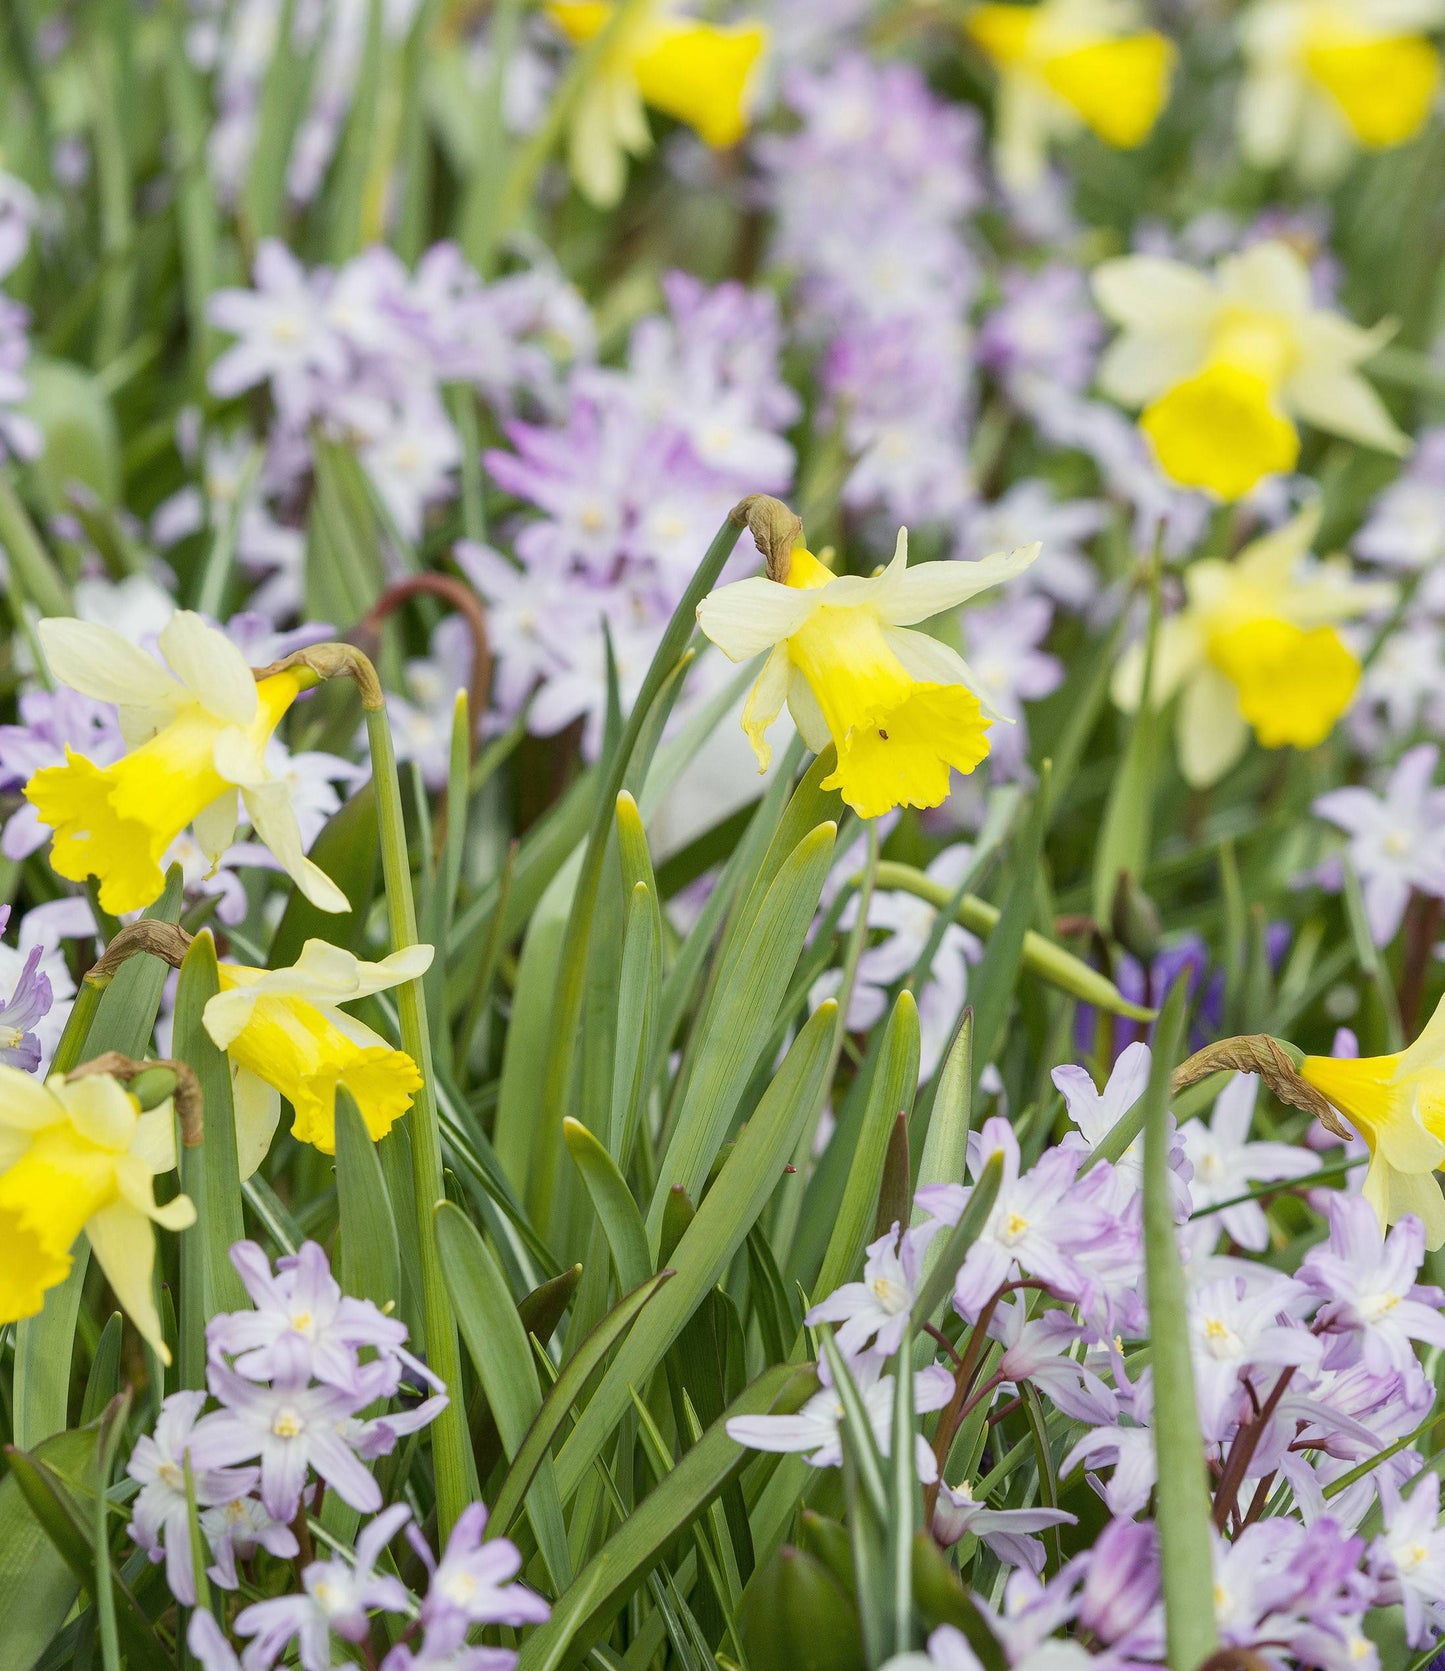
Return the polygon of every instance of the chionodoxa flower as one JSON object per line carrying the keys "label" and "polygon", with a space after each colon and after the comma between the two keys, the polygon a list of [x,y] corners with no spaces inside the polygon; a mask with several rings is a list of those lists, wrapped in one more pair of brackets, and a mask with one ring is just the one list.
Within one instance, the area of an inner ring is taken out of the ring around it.
{"label": "chionodoxa flower", "polygon": [[772,759],[765,733],[786,703],[805,742],[816,753],[835,745],[838,767],[826,780],[861,817],[876,817],[896,806],[937,807],[948,795],[950,768],[968,774],[988,755],[989,716],[967,664],[954,650],[926,634],[907,629],[1021,573],[1038,556],[1038,544],[972,561],[940,561],[907,567],[907,530],[900,530],[893,560],[874,577],[836,576],[801,544],[792,549],[781,578],[756,576],[721,587],[701,602],[697,615],[702,632],[734,662],[770,652],[744,706],[742,722],[763,771]]}
{"label": "chionodoxa flower", "polygon": [[1240,140],[1247,159],[1262,167],[1275,167],[1293,157],[1307,177],[1326,180],[1344,168],[1356,148],[1383,149],[1410,141],[1427,121],[1440,85],[1440,58],[1426,34],[1445,22],[1445,0],[1257,0],[1243,14],[1237,27],[1246,67],[1237,110]]}
{"label": "chionodoxa flower", "polygon": [[[1353,582],[1344,558],[1317,563],[1307,556],[1319,521],[1318,505],[1307,508],[1286,525],[1254,541],[1233,560],[1209,558],[1193,561],[1184,572],[1185,608],[1161,622],[1155,647],[1150,699],[1157,706],[1178,695],[1175,729],[1179,764],[1188,783],[1201,788],[1216,782],[1244,753],[1251,729],[1262,747],[1314,748],[1326,737],[1351,700],[1360,679],[1360,663],[1337,629],[1339,624],[1392,601],[1393,587]],[[1142,641],[1128,648],[1115,669],[1111,692],[1119,707],[1133,713],[1141,701],[1147,651]]]}
{"label": "chionodoxa flower", "polygon": [[547,15],[575,44],[584,45],[611,29],[578,100],[571,128],[569,154],[572,174],[584,196],[602,208],[619,200],[626,181],[626,155],[644,156],[652,144],[644,104],[687,124],[710,146],[721,149],[737,144],[746,131],[753,77],[769,36],[765,27],[756,21],[723,27],[681,13],[670,0],[549,0]]}
{"label": "chionodoxa flower", "polygon": [[268,766],[265,753],[280,720],[308,680],[304,670],[284,671],[257,681],[234,643],[192,611],[176,611],[158,637],[168,669],[108,626],[71,619],[42,619],[37,632],[54,679],[94,700],[115,705],[128,753],[105,768],[66,747],[66,765],[41,768],[24,787],[26,797],[53,832],[51,863],[59,875],[75,882],[97,877],[101,907],[116,915],[142,909],[158,898],[165,884],[160,860],[188,825],[205,855],[216,862],[235,838],[239,797],[257,835],[312,903],[329,912],[350,909],[343,891],[305,854],[287,783]]}
{"label": "chionodoxa flower", "polygon": [[282,1095],[294,1109],[293,1136],[327,1154],[335,1153],[335,1095],[339,1085],[353,1096],[371,1139],[379,1140],[410,1107],[423,1078],[412,1057],[339,1007],[420,977],[432,963],[433,948],[427,944],[404,948],[377,962],[363,962],[347,951],[316,939],[308,940],[294,966],[271,971],[228,963],[219,964],[220,991],[206,1004],[203,1024],[216,1046],[226,1052],[232,1065],[238,1157],[242,1179],[250,1176],[266,1156],[278,1123]]}
{"label": "chionodoxa flower", "polygon": [[111,1074],[96,1073],[70,1079],[56,1075],[43,1085],[21,1070],[0,1066],[0,1324],[39,1314],[47,1291],[63,1283],[73,1266],[72,1248],[82,1231],[119,1302],[162,1362],[171,1362],[151,1290],[155,1250],[153,1223],[177,1232],[195,1223],[195,1207],[184,1194],[158,1206],[153,1193],[153,1177],[176,1168],[175,1120],[171,1098],[143,1112],[136,1097]]}
{"label": "chionodoxa flower", "polygon": [[1427,1247],[1433,1250],[1445,1245],[1445,1202],[1436,1173],[1445,1162],[1445,1003],[1443,999],[1417,1039],[1404,1051],[1373,1058],[1305,1057],[1298,1074],[1340,1112],[1365,1142],[1371,1155],[1362,1192],[1386,1226],[1409,1214],[1417,1215],[1425,1227]]}
{"label": "chionodoxa flower", "polygon": [[1140,424],[1164,471],[1176,481],[1233,501],[1268,475],[1293,469],[1300,450],[1296,418],[1361,444],[1402,456],[1412,445],[1357,369],[1395,330],[1388,321],[1367,332],[1338,313],[1314,305],[1309,268],[1288,243],[1269,239],[1221,261],[1211,275],[1170,259],[1138,255],[1105,261],[1093,273],[1094,292],[1101,308],[1123,331],[1099,364],[1099,386],[1123,405],[1143,408]]}
{"label": "chionodoxa flower", "polygon": [[966,30],[994,64],[1000,77],[995,123],[995,155],[1001,176],[1010,186],[1025,190],[1037,184],[1044,173],[1048,142],[1087,128],[1111,146],[1130,150],[1147,139],[1165,102],[1176,51],[1170,42],[1156,31],[1138,28],[1140,9],[1130,0],[1044,0],[1039,4],[983,4],[968,15]]}

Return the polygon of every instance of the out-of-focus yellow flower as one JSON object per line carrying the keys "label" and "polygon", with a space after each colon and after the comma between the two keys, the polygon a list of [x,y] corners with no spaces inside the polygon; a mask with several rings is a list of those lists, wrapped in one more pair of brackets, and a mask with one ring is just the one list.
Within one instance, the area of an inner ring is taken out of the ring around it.
{"label": "out-of-focus yellow flower", "polygon": [[1070,136],[1085,127],[1112,146],[1133,149],[1148,137],[1166,100],[1176,50],[1162,34],[1139,28],[1140,10],[1131,0],[1044,0],[1039,4],[983,4],[968,14],[966,30],[996,66],[1000,77],[995,119],[995,156],[1001,177],[1013,188],[1025,190],[1037,184],[1044,171],[1049,141]]}
{"label": "out-of-focus yellow flower", "polygon": [[992,718],[967,665],[955,651],[924,633],[905,630],[1021,573],[1038,556],[1038,544],[971,562],[943,561],[907,568],[907,530],[900,530],[892,562],[872,578],[835,575],[809,551],[795,547],[784,580],[755,577],[721,587],[698,607],[699,627],[733,662],[770,652],[744,707],[743,724],[763,771],[772,757],[764,734],[786,702],[799,731],[815,753],[834,743],[838,769],[826,780],[861,817],[876,817],[897,806],[938,806],[949,793],[949,769],[970,773],[988,754],[987,730]]}
{"label": "out-of-focus yellow flower", "polygon": [[[1360,675],[1360,664],[1337,630],[1338,624],[1393,601],[1393,587],[1353,582],[1344,558],[1315,563],[1308,555],[1318,524],[1318,507],[1311,507],[1280,529],[1253,542],[1233,560],[1203,558],[1185,569],[1186,607],[1161,622],[1155,649],[1151,701],[1158,706],[1179,695],[1175,736],[1182,773],[1199,788],[1216,782],[1244,753],[1251,728],[1262,747],[1310,748],[1323,741],[1352,700]],[[1123,655],[1113,675],[1113,699],[1125,711],[1136,711],[1141,699],[1146,647],[1137,641]]]}
{"label": "out-of-focus yellow flower", "polygon": [[150,905],[163,891],[162,857],[181,832],[191,825],[201,849],[214,863],[234,840],[240,796],[255,832],[311,901],[324,910],[349,910],[345,894],[305,855],[287,784],[266,765],[265,752],[278,723],[303,686],[304,673],[288,671],[257,681],[231,640],[190,611],[177,611],[159,635],[160,648],[170,671],[108,626],[69,619],[40,621],[39,641],[56,680],[96,700],[116,705],[129,754],[104,768],[67,748],[65,766],[42,768],[27,783],[24,794],[54,833],[50,862],[68,880],[98,879],[100,904],[117,916]]}
{"label": "out-of-focus yellow flower", "polygon": [[723,28],[679,13],[668,0],[548,0],[547,14],[575,45],[586,45],[622,14],[580,96],[571,127],[569,155],[573,176],[584,195],[601,208],[616,203],[624,189],[628,155],[643,156],[652,143],[644,104],[688,124],[710,146],[721,149],[735,145],[746,133],[753,76],[768,39],[768,30],[756,21]]}
{"label": "out-of-focus yellow flower", "polygon": [[1307,177],[1323,181],[1339,173],[1357,147],[1384,149],[1413,139],[1428,118],[1440,84],[1440,55],[1425,35],[1445,22],[1445,0],[1259,0],[1243,14],[1239,27],[1246,69],[1238,110],[1241,144],[1250,161],[1268,168],[1293,160]]}
{"label": "out-of-focus yellow flower", "polygon": [[327,1154],[335,1153],[335,1093],[339,1084],[353,1095],[371,1138],[378,1141],[408,1109],[423,1080],[414,1060],[338,1006],[419,978],[432,963],[433,947],[424,944],[405,948],[376,963],[364,962],[342,949],[315,939],[307,941],[295,966],[272,971],[224,963],[219,966],[220,991],[205,1005],[204,1026],[215,1044],[228,1053],[232,1066],[240,1176],[249,1178],[268,1152],[279,1118],[281,1095],[294,1110],[293,1136]]}
{"label": "out-of-focus yellow flower", "polygon": [[1166,473],[1183,485],[1205,489],[1226,500],[1238,499],[1267,475],[1293,469],[1300,448],[1295,418],[1360,443],[1403,456],[1411,445],[1357,369],[1394,331],[1389,322],[1367,332],[1337,313],[1315,306],[1307,266],[1286,242],[1266,240],[1222,261],[1211,275],[1172,260],[1138,255],[1103,262],[1094,272],[1094,291],[1101,307],[1123,330],[1102,359],[1098,378],[1105,392],[1127,406],[1143,407],[1140,423]]}
{"label": "out-of-focus yellow flower", "polygon": [[82,1230],[120,1304],[164,1363],[170,1360],[152,1295],[154,1224],[179,1232],[196,1221],[190,1198],[181,1195],[158,1207],[154,1199],[153,1177],[176,1167],[173,1107],[169,1099],[147,1112],[113,1076],[96,1074],[69,1081],[57,1075],[44,1085],[20,1070],[0,1066],[0,1322],[12,1322],[40,1313],[46,1292],[64,1281],[73,1265],[71,1250]]}
{"label": "out-of-focus yellow flower", "polygon": [[1445,1004],[1443,1000],[1417,1040],[1401,1053],[1373,1058],[1306,1057],[1299,1071],[1353,1126],[1371,1151],[1363,1192],[1386,1226],[1410,1212],[1422,1219],[1429,1249],[1445,1246],[1445,1204],[1436,1172],[1445,1162]]}

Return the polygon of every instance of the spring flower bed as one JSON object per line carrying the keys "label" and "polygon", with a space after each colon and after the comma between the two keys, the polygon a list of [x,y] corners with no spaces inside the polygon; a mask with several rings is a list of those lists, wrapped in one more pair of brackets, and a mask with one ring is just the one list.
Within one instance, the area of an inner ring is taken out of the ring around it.
{"label": "spring flower bed", "polygon": [[0,74],[0,1671],[1424,1671],[1445,1665],[1445,778],[1445,164],[1439,0],[69,0],[10,0]]}

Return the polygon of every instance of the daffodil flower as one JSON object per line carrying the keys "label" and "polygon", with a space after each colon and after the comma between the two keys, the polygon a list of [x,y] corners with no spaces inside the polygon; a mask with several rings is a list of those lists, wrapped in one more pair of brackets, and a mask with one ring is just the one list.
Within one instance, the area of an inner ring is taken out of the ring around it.
{"label": "daffodil flower", "polygon": [[1114,148],[1135,148],[1148,137],[1166,100],[1176,50],[1162,34],[1138,28],[1140,10],[1131,0],[1044,0],[1039,4],[983,4],[967,17],[965,28],[997,68],[1000,79],[995,120],[995,152],[998,169],[1006,184],[1023,191],[1035,186],[1043,175],[1049,142],[1088,129]]}
{"label": "daffodil flower", "polygon": [[1308,267],[1287,243],[1267,240],[1223,260],[1211,275],[1176,261],[1144,255],[1105,261],[1094,272],[1094,292],[1103,311],[1123,329],[1098,368],[1103,390],[1126,406],[1143,407],[1140,424],[1167,475],[1185,486],[1203,488],[1226,500],[1238,499],[1267,475],[1292,470],[1300,453],[1296,418],[1337,435],[1401,456],[1411,445],[1357,369],[1394,331],[1388,322],[1368,332],[1335,312],[1314,306]]}
{"label": "daffodil flower", "polygon": [[1401,1053],[1371,1058],[1306,1057],[1298,1072],[1339,1111],[1367,1144],[1370,1156],[1363,1192],[1386,1227],[1407,1214],[1416,1214],[1425,1226],[1427,1247],[1433,1250],[1445,1245],[1445,1202],[1436,1172],[1445,1162],[1445,1003],[1443,999],[1418,1039]]}
{"label": "daffodil flower", "polygon": [[104,624],[51,618],[38,623],[41,646],[55,680],[97,701],[115,704],[129,753],[105,768],[66,747],[66,765],[38,770],[24,788],[41,821],[54,829],[51,864],[70,881],[98,878],[100,905],[116,916],[143,908],[160,896],[164,883],[160,860],[188,825],[213,864],[234,840],[240,797],[254,830],[309,900],[324,910],[347,911],[348,901],[336,884],[305,855],[287,783],[266,765],[265,751],[278,723],[303,687],[304,674],[288,670],[257,681],[232,642],[193,612],[176,611],[158,637],[165,666]]}
{"label": "daffodil flower", "polygon": [[[1249,544],[1233,561],[1211,558],[1193,561],[1184,572],[1185,608],[1161,622],[1155,648],[1151,702],[1160,706],[1177,695],[1176,738],[1181,771],[1191,784],[1202,787],[1216,782],[1244,753],[1251,729],[1262,747],[1311,748],[1324,740],[1353,697],[1360,675],[1360,663],[1339,633],[1338,624],[1392,602],[1393,588],[1353,582],[1344,558],[1317,563],[1307,557],[1319,520],[1318,507],[1310,507],[1285,526]],[[1138,641],[1127,650],[1115,669],[1112,694],[1118,706],[1131,713],[1140,705],[1146,648]]]}
{"label": "daffodil flower", "polygon": [[397,951],[379,962],[364,962],[342,949],[316,939],[307,941],[295,965],[272,971],[225,963],[219,966],[219,991],[206,1005],[203,1024],[214,1043],[228,1054],[232,1068],[240,1176],[249,1178],[267,1154],[278,1122],[282,1095],[293,1105],[293,1136],[327,1154],[335,1153],[335,1095],[338,1084],[351,1092],[372,1140],[379,1140],[408,1109],[423,1080],[414,1059],[339,1007],[420,977],[432,963],[433,947],[421,944]]}
{"label": "daffodil flower", "polygon": [[178,1232],[195,1222],[195,1207],[186,1195],[156,1205],[152,1178],[176,1167],[174,1115],[170,1099],[143,1113],[136,1098],[112,1075],[94,1074],[71,1080],[56,1075],[43,1085],[22,1071],[0,1066],[0,1322],[12,1322],[40,1313],[46,1292],[64,1281],[72,1268],[72,1248],[82,1231],[119,1302],[161,1360],[170,1361],[151,1291],[155,1250],[153,1224]]}
{"label": "daffodil flower", "polygon": [[949,792],[949,769],[969,773],[987,756],[990,718],[967,665],[955,651],[924,633],[905,630],[1021,573],[1038,556],[1038,544],[972,562],[940,561],[907,568],[907,530],[900,530],[894,557],[886,569],[871,578],[836,576],[807,549],[794,548],[783,580],[758,576],[725,586],[706,597],[697,610],[701,629],[733,662],[769,653],[747,700],[741,720],[763,771],[772,757],[765,733],[786,703],[805,742],[817,753],[834,744],[838,765],[823,787],[835,787],[861,817],[877,817],[895,806],[939,806]]}
{"label": "daffodil flower", "polygon": [[1293,159],[1306,177],[1323,182],[1340,172],[1358,147],[1377,151],[1412,140],[1428,119],[1440,85],[1440,54],[1425,36],[1445,22],[1445,0],[1259,0],[1244,12],[1238,27],[1246,68],[1237,111],[1241,145],[1251,163],[1271,168]]}
{"label": "daffodil flower", "polygon": [[617,24],[581,92],[570,132],[570,164],[581,192],[601,208],[617,203],[626,182],[627,155],[643,156],[651,147],[645,104],[690,126],[710,146],[721,149],[735,145],[746,132],[751,89],[757,64],[767,44],[768,30],[758,22],[722,28],[679,13],[669,0],[550,0],[546,13],[575,45],[588,44],[617,18]]}

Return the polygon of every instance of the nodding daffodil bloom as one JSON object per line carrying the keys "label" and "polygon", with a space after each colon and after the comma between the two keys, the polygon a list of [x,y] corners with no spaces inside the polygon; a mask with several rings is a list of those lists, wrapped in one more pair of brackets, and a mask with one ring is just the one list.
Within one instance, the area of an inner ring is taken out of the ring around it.
{"label": "nodding daffodil bloom", "polygon": [[1040,4],[983,4],[969,13],[965,28],[999,70],[995,149],[998,171],[1009,186],[1026,191],[1043,176],[1049,140],[1067,137],[1086,127],[1113,147],[1138,147],[1148,136],[1166,100],[1175,51],[1164,35],[1137,28],[1140,14],[1132,0],[1041,0]]}
{"label": "nodding daffodil bloom", "polygon": [[397,951],[379,962],[364,962],[342,949],[315,939],[307,941],[295,965],[272,971],[223,963],[219,967],[219,991],[206,1005],[203,1024],[214,1043],[227,1052],[232,1066],[240,1176],[249,1178],[266,1155],[279,1119],[281,1095],[294,1110],[293,1136],[327,1154],[335,1153],[335,1097],[338,1084],[351,1092],[372,1140],[379,1140],[408,1109],[423,1080],[414,1059],[338,1007],[420,977],[432,963],[433,947],[421,944]]}
{"label": "nodding daffodil bloom", "polygon": [[1428,118],[1440,85],[1440,55],[1425,35],[1445,22],[1445,0],[1256,0],[1241,17],[1239,32],[1246,68],[1238,109],[1241,145],[1250,162],[1269,168],[1293,159],[1305,176],[1322,182],[1339,173],[1357,148],[1384,149],[1405,143],[1417,134]]}
{"label": "nodding daffodil bloom", "polygon": [[619,200],[626,181],[626,155],[643,156],[651,146],[645,104],[690,125],[708,145],[721,150],[735,145],[745,134],[754,73],[768,40],[768,30],[757,22],[722,28],[681,13],[667,0],[549,0],[547,15],[575,44],[585,45],[618,19],[579,98],[569,138],[572,174],[584,196],[602,208]]}
{"label": "nodding daffodil bloom", "polygon": [[1104,391],[1126,406],[1143,407],[1140,424],[1166,474],[1185,486],[1207,489],[1225,501],[1239,498],[1269,474],[1293,470],[1300,449],[1296,418],[1340,436],[1402,456],[1411,445],[1357,369],[1394,331],[1388,322],[1369,331],[1313,303],[1309,269],[1289,244],[1271,239],[1223,260],[1211,276],[1174,260],[1137,255],[1103,262],[1094,272],[1094,291],[1100,306],[1123,330],[1100,363],[1099,382]]}
{"label": "nodding daffodil bloom", "polygon": [[[1251,728],[1262,747],[1311,748],[1324,740],[1353,697],[1360,675],[1360,663],[1337,631],[1337,624],[1390,603],[1393,588],[1352,582],[1344,558],[1317,563],[1307,557],[1320,516],[1313,506],[1281,528],[1251,543],[1233,560],[1209,558],[1192,562],[1184,572],[1185,608],[1159,623],[1150,700],[1160,706],[1177,694],[1176,736],[1181,772],[1193,786],[1214,784],[1244,753]],[[1144,643],[1135,642],[1117,664],[1112,685],[1115,702],[1126,711],[1136,711],[1141,699],[1146,655]]]}
{"label": "nodding daffodil bloom", "polygon": [[40,1313],[46,1292],[66,1280],[73,1263],[71,1250],[82,1230],[117,1299],[161,1360],[170,1363],[151,1289],[155,1250],[153,1224],[178,1232],[196,1221],[193,1203],[183,1194],[158,1207],[153,1195],[153,1177],[176,1168],[174,1113],[169,1099],[144,1113],[135,1097],[113,1076],[98,1073],[71,1080],[56,1075],[43,1085],[20,1070],[0,1066],[0,1322],[12,1322]]}
{"label": "nodding daffodil bloom", "polygon": [[785,578],[754,577],[722,587],[704,599],[697,613],[702,632],[735,662],[770,652],[745,704],[742,721],[763,771],[772,757],[764,734],[786,703],[807,746],[819,753],[831,742],[837,749],[837,769],[826,780],[861,817],[876,817],[898,806],[932,807],[941,804],[949,792],[949,768],[969,773],[987,756],[989,716],[968,666],[955,651],[924,633],[905,630],[1021,573],[1038,556],[1038,544],[972,562],[940,561],[907,568],[907,530],[900,530],[894,557],[886,569],[870,578],[837,576],[801,546],[792,551]]}
{"label": "nodding daffodil bloom", "polygon": [[287,784],[268,768],[264,754],[278,723],[304,685],[304,673],[287,671],[257,681],[232,642],[193,612],[177,611],[158,636],[167,668],[109,627],[68,618],[42,620],[38,628],[41,645],[55,679],[86,696],[115,705],[129,753],[105,768],[66,747],[66,765],[41,768],[26,784],[25,793],[42,822],[54,828],[51,863],[60,875],[74,881],[97,877],[101,907],[117,915],[143,908],[158,898],[165,884],[160,860],[188,825],[213,864],[235,839],[238,793],[256,834],[313,903],[324,910],[347,911],[348,901],[336,884],[305,855]]}
{"label": "nodding daffodil bloom", "polygon": [[1371,1154],[1363,1191],[1386,1227],[1407,1214],[1416,1214],[1424,1225],[1429,1249],[1445,1246],[1445,1201],[1435,1172],[1445,1164],[1445,1004],[1443,1000],[1416,1041],[1401,1053],[1373,1058],[1306,1057],[1298,1072],[1338,1110],[1366,1142]]}

